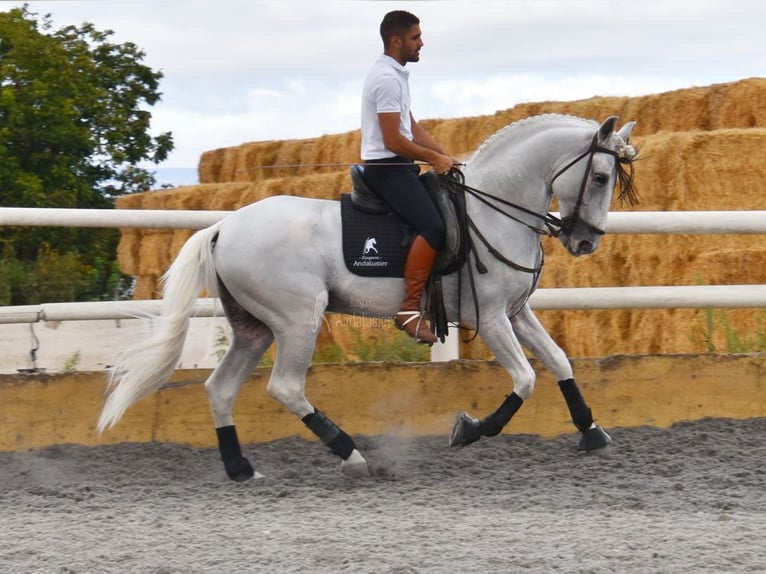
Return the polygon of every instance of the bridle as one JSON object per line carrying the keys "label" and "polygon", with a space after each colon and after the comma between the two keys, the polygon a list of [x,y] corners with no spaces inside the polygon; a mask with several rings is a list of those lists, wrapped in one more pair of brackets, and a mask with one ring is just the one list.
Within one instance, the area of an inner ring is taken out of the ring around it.
{"label": "bridle", "polygon": [[[635,151],[628,155],[623,149],[616,151],[599,145],[598,140],[598,131],[594,136],[588,149],[568,163],[553,176],[550,183],[552,187],[557,178],[587,156],[588,160],[573,212],[560,220],[559,233],[571,234],[574,227],[578,223],[586,227],[595,234],[604,235],[605,231],[582,218],[579,213],[583,200],[595,153],[605,153],[613,156],[617,162],[619,178],[624,187],[626,181],[632,181],[632,162]],[[625,174],[621,164],[627,164],[631,166],[631,174]]]}

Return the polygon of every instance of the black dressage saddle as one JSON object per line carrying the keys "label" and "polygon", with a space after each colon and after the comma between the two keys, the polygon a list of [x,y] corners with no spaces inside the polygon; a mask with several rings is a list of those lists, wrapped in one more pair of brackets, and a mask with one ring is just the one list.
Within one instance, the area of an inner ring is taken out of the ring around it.
{"label": "black dressage saddle", "polygon": [[[434,263],[434,272],[443,275],[456,271],[463,262],[463,242],[461,221],[462,217],[460,203],[455,201],[454,192],[451,188],[442,186],[440,176],[432,170],[419,175],[420,179],[440,213],[445,223],[445,239]],[[393,213],[387,203],[373,191],[364,179],[364,166],[360,164],[353,164],[350,169],[352,188],[349,200],[354,209],[365,214],[396,220],[404,230],[403,239],[405,252],[409,249],[409,244],[414,237],[411,230]],[[344,211],[344,228],[346,216],[352,216]]]}

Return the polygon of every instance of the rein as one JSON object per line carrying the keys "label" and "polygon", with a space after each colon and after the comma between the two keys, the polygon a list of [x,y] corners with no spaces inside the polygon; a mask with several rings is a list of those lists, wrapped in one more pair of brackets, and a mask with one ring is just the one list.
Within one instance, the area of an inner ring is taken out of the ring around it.
{"label": "rein", "polygon": [[[543,260],[537,267],[527,267],[514,262],[506,257],[490,244],[468,214],[465,199],[466,193],[474,197],[482,203],[510,219],[527,227],[537,234],[553,236],[557,236],[561,221],[550,213],[541,215],[524,207],[467,185],[462,171],[454,167],[446,174],[438,174],[443,187],[449,191],[462,212],[462,229],[461,234],[465,239],[464,255],[467,263],[472,253],[476,269],[480,275],[489,271],[477,254],[471,232],[482,242],[492,256],[513,269],[535,275],[535,284],[543,266]],[[473,268],[469,263],[467,270],[476,319],[476,328],[472,337],[463,341],[470,344],[479,334],[480,314]],[[508,207],[513,208],[541,220],[545,225],[545,229],[531,225],[492,203],[488,200],[495,201]],[[458,271],[458,328],[463,329],[460,325],[463,275]]]}

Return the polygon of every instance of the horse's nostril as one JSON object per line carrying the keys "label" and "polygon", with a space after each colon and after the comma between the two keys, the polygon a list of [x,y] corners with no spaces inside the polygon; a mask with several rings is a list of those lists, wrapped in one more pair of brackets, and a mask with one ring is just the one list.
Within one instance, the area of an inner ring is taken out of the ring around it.
{"label": "horse's nostril", "polygon": [[581,254],[590,254],[593,250],[593,246],[592,242],[587,240],[582,240],[578,245],[577,252]]}

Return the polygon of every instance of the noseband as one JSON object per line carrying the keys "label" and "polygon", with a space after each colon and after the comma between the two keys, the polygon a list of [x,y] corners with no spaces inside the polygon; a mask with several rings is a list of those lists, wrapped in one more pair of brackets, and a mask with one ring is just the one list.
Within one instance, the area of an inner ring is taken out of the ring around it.
{"label": "noseband", "polygon": [[[587,156],[588,160],[573,213],[561,218],[560,231],[571,235],[576,224],[584,225],[592,232],[602,236],[606,231],[581,218],[579,214],[594,156],[597,153],[605,153],[613,156],[617,162],[620,182],[623,187],[620,197],[627,195],[631,202],[635,201],[632,188],[632,159],[635,153],[631,146],[626,145],[619,151],[612,150],[598,145],[598,131],[594,136],[588,149],[571,161],[556,173],[551,180],[551,187],[556,179]],[[627,164],[631,166],[631,174],[625,173],[622,164]]]}

